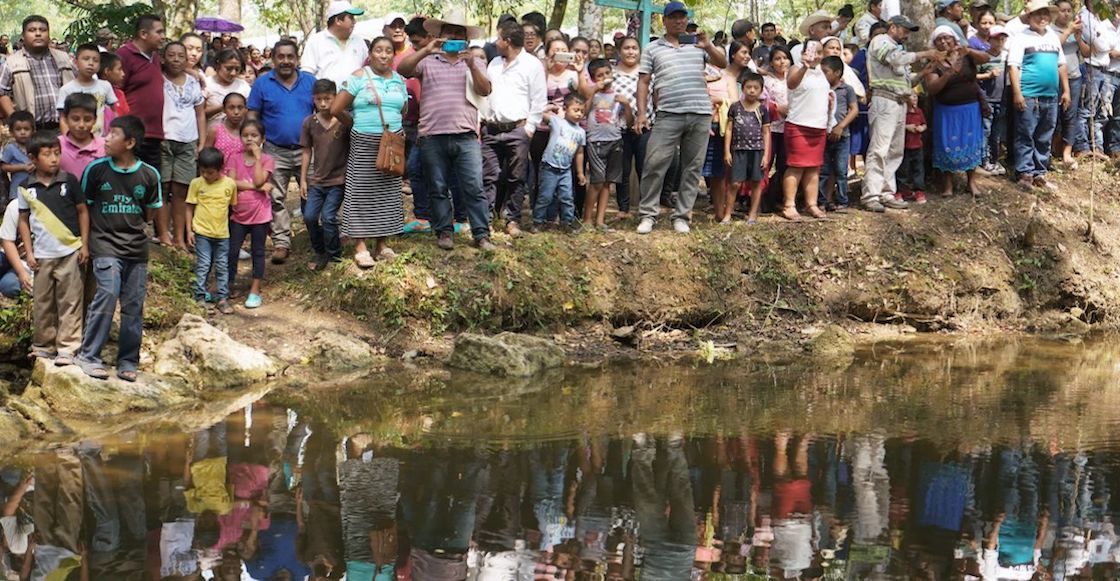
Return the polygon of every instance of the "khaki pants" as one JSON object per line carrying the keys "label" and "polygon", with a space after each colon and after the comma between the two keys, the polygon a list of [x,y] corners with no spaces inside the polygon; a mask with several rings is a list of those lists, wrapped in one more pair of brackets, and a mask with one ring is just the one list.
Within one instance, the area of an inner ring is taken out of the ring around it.
{"label": "khaki pants", "polygon": [[887,97],[874,96],[869,109],[870,141],[865,158],[865,175],[863,180],[861,200],[862,204],[889,199],[896,191],[896,173],[902,162],[904,149],[906,105]]}
{"label": "khaki pants", "polygon": [[38,270],[35,275],[33,310],[33,337],[32,350],[75,356],[81,345],[83,322],[83,300],[84,280],[78,259],[78,253],[74,252],[66,257],[40,260]]}

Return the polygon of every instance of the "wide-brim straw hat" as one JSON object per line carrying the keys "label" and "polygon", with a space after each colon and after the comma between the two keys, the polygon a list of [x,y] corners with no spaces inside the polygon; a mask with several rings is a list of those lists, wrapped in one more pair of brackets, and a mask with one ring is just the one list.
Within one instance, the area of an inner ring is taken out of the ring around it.
{"label": "wide-brim straw hat", "polygon": [[810,27],[823,22],[827,22],[831,24],[834,18],[830,13],[824,10],[818,10],[809,16],[800,24],[799,29],[800,35],[808,39]]}
{"label": "wide-brim straw hat", "polygon": [[442,28],[446,25],[460,26],[466,28],[468,39],[471,40],[479,38],[483,36],[483,31],[481,27],[469,25],[467,15],[462,9],[456,8],[451,8],[446,11],[442,19],[433,18],[427,19],[424,23],[424,27],[427,33],[434,37],[440,37],[442,34]]}

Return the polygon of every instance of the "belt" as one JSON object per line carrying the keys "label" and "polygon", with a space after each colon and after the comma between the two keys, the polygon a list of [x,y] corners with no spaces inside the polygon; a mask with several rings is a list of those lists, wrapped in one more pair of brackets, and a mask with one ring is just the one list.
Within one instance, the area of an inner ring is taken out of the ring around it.
{"label": "belt", "polygon": [[505,133],[525,125],[526,121],[524,119],[519,121],[502,123],[496,122],[484,122],[484,126],[493,133]]}
{"label": "belt", "polygon": [[266,144],[276,148],[291,151],[300,150],[303,148],[299,145],[283,145],[275,143],[276,142],[266,141]]}
{"label": "belt", "polygon": [[900,95],[889,91],[881,90],[876,90],[871,93],[872,98],[881,97],[895,102],[899,104],[906,104],[908,100],[908,96]]}
{"label": "belt", "polygon": [[1105,74],[1112,77],[1116,78],[1120,78],[1120,72],[1116,71],[1111,71],[1103,67],[1097,65],[1093,65],[1092,68],[1097,70],[1097,71]]}

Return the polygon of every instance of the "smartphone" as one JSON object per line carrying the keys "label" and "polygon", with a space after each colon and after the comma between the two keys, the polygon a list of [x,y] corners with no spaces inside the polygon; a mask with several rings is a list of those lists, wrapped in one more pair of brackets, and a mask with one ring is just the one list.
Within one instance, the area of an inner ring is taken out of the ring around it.
{"label": "smartphone", "polygon": [[465,51],[467,47],[467,42],[464,40],[447,40],[442,44],[442,49],[445,53],[454,54]]}
{"label": "smartphone", "polygon": [[570,52],[559,52],[554,55],[554,61],[561,64],[569,64],[573,62],[575,58],[575,54]]}
{"label": "smartphone", "polygon": [[821,49],[821,44],[816,41],[811,41],[807,43],[803,52],[803,57],[806,59],[812,60],[817,57]]}
{"label": "smartphone", "polygon": [[697,35],[693,34],[682,33],[678,36],[679,44],[696,44],[697,40]]}

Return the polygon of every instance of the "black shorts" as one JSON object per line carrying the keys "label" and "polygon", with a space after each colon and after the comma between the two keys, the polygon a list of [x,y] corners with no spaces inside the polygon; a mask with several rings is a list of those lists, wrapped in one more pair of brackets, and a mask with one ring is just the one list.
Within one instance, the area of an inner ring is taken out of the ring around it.
{"label": "black shorts", "polygon": [[612,141],[610,142],[592,142],[587,145],[587,151],[588,165],[590,169],[588,179],[589,183],[593,184],[616,183],[621,181],[622,175],[622,141]]}
{"label": "black shorts", "polygon": [[757,183],[763,181],[765,176],[761,164],[763,160],[764,151],[752,150],[737,150],[732,152],[731,178],[733,182],[746,182]]}

